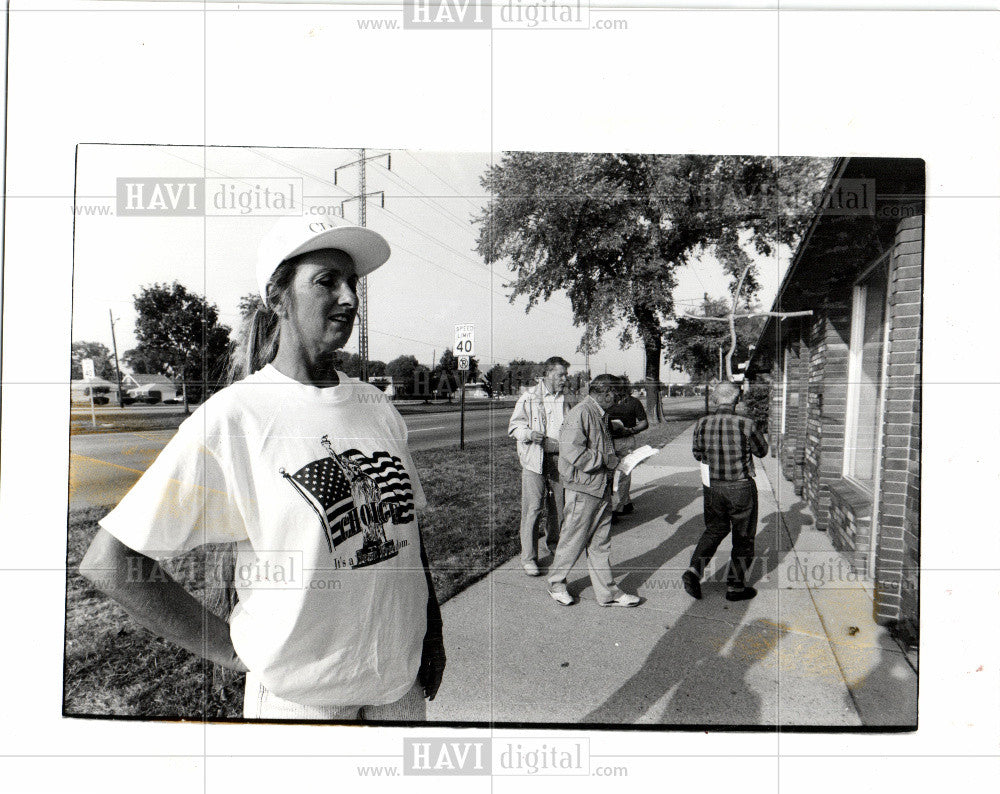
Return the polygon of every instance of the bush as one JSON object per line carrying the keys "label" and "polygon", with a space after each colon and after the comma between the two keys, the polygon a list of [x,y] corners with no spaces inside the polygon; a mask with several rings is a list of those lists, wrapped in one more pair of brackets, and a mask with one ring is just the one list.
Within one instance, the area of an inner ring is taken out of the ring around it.
{"label": "bush", "polygon": [[771,385],[769,381],[758,380],[751,382],[745,390],[742,398],[747,414],[753,418],[766,434],[768,426],[768,422]]}

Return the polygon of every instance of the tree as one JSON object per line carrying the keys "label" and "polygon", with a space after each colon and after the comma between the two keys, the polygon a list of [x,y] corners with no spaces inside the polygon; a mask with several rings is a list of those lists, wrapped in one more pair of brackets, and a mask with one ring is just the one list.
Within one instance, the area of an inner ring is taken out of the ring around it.
{"label": "tree", "polygon": [[[830,162],[798,158],[671,156],[615,154],[508,153],[480,179],[493,198],[476,221],[480,224],[477,249],[488,264],[505,260],[514,276],[509,297],[528,296],[527,312],[559,290],[565,290],[572,304],[574,325],[585,328],[578,350],[593,353],[604,333],[617,327],[622,349],[640,340],[644,348],[648,414],[660,420],[659,375],[665,323],[674,310],[675,269],[694,258],[712,251],[736,279],[750,259],[747,248],[767,256],[778,243],[793,243],[811,215],[811,202]],[[751,272],[744,288],[752,296],[758,285]]]}
{"label": "tree", "polygon": [[157,374],[167,374],[184,384],[185,410],[189,410],[190,399],[200,400],[206,387],[223,379],[230,348],[229,327],[218,322],[218,311],[216,306],[175,281],[171,284],[155,284],[145,287],[133,297],[137,315],[135,333],[137,341],[135,358],[158,368]]}
{"label": "tree", "polygon": [[333,359],[335,368],[345,373],[348,377],[355,378],[360,378],[361,374],[361,360],[359,355],[355,353],[350,353],[344,350],[339,350],[334,355]]}
{"label": "tree", "polygon": [[544,373],[544,363],[522,359],[514,359],[509,362],[507,375],[511,392],[516,394],[522,386],[534,384]]}
{"label": "tree", "polygon": [[[666,358],[674,369],[686,372],[694,382],[702,382],[706,385],[705,404],[707,413],[709,409],[708,386],[713,377],[717,377],[719,372],[720,349],[727,350],[731,343],[729,325],[723,322],[707,322],[687,317],[679,317],[674,327],[665,333]],[[736,354],[738,361],[749,357],[749,345],[755,341],[766,320],[758,317],[736,319],[737,343]],[[724,298],[712,299],[706,295],[701,307],[703,315],[711,317],[725,317],[729,312],[732,304]]]}
{"label": "tree", "polygon": [[76,380],[82,379],[82,360],[87,359],[93,359],[95,376],[107,380],[116,381],[116,375],[114,366],[109,349],[101,343],[86,341],[72,342],[71,349],[71,379]]}
{"label": "tree", "polygon": [[263,307],[263,301],[260,295],[256,292],[252,292],[241,296],[238,306],[238,310],[242,319],[247,319],[258,309]]}
{"label": "tree", "polygon": [[409,355],[403,355],[387,363],[385,368],[386,374],[391,377],[406,381],[411,380],[414,370],[420,365],[415,356]]}
{"label": "tree", "polygon": [[124,352],[122,356],[122,362],[133,374],[152,375],[158,375],[163,374],[163,363],[158,355],[154,355],[148,350],[144,349],[132,348]]}
{"label": "tree", "polygon": [[509,376],[509,370],[504,365],[497,363],[487,371],[484,377],[488,393],[492,396],[495,396],[507,393],[510,387],[508,380]]}

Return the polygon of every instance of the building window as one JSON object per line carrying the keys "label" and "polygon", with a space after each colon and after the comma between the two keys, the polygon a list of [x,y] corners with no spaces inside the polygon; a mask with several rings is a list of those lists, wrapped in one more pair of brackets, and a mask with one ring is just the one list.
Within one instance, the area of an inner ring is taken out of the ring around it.
{"label": "building window", "polygon": [[881,258],[855,286],[851,330],[847,418],[845,439],[844,474],[870,491],[874,491],[880,451],[880,433],[884,367],[886,345],[887,258]]}

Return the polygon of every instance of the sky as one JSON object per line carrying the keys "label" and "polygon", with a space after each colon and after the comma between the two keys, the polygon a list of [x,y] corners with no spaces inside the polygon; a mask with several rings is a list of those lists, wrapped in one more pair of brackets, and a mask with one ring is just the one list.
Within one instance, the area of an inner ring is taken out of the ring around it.
{"label": "sky", "polygon": [[[221,321],[235,328],[240,297],[256,291],[254,269],[258,240],[275,219],[251,214],[234,217],[125,217],[103,208],[114,208],[118,177],[192,178],[201,176],[229,180],[237,190],[251,191],[263,179],[300,180],[304,206],[312,213],[340,212],[341,202],[358,194],[358,167],[342,167],[358,159],[360,150],[225,147],[144,146],[81,144],[77,162],[77,209],[74,254],[73,341],[98,341],[112,348],[109,309],[114,319],[119,354],[135,345],[133,296],[143,285],[176,280],[218,305]],[[482,365],[520,358],[538,361],[557,354],[571,361],[571,373],[584,369],[584,355],[576,352],[583,330],[573,326],[570,302],[562,292],[525,313],[526,298],[508,302],[510,273],[501,262],[489,268],[474,250],[478,226],[472,222],[489,199],[478,181],[490,164],[489,153],[447,153],[424,151],[391,151],[391,171],[384,156],[366,166],[367,193],[384,191],[385,208],[377,196],[367,201],[367,225],[383,234],[394,251],[388,263],[369,277],[369,357],[386,361],[408,353],[429,365],[453,344],[455,324],[474,323],[477,358]],[[704,293],[720,297],[728,292],[728,278],[713,257],[707,256],[677,270],[676,311],[696,310]],[[608,333],[590,361],[592,372],[624,373],[636,381],[644,375],[644,356],[640,345],[620,350],[616,333]],[[791,255],[786,248],[770,258],[757,258],[762,304],[769,307]],[[687,377],[662,364],[661,381],[684,382]],[[358,202],[352,199],[342,206],[347,219],[357,219]],[[357,331],[344,349],[357,353]],[[213,205],[212,187],[206,201]]]}

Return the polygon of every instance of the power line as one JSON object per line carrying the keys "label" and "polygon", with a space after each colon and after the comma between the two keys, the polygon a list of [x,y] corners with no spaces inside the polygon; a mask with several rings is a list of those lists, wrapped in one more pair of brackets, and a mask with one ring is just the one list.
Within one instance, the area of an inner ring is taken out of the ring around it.
{"label": "power line", "polygon": [[465,259],[476,266],[488,271],[489,269],[485,263],[475,260],[471,256],[428,234],[415,225],[388,209],[383,209],[384,212],[397,219],[397,221],[428,240]]}
{"label": "power line", "polygon": [[[384,212],[397,219],[403,225],[432,242],[437,244],[453,253],[486,270],[492,274],[492,270],[485,263],[481,262],[428,234],[421,229],[390,210],[382,208]],[[335,188],[346,196],[350,196],[349,192],[341,186],[303,169],[297,167],[278,158],[272,157],[252,148],[248,150],[265,159],[288,168],[303,176],[311,178]],[[419,190],[405,179],[386,169],[386,174],[397,177],[419,194]],[[411,198],[424,199],[419,195],[415,195]],[[442,208],[440,212],[446,212]]]}
{"label": "power line", "polygon": [[[249,148],[250,152],[274,163],[283,166],[304,177],[312,179],[335,189],[339,191],[341,195],[347,196],[351,195],[349,191],[334,182],[312,173],[287,162],[263,153],[253,148]],[[335,170],[341,166],[335,166]]]}
{"label": "power line", "polygon": [[456,194],[456,198],[460,198],[465,201],[476,210],[482,209],[476,206],[474,202],[442,177],[426,165],[417,157],[415,153],[409,150],[404,150],[414,161]]}
{"label": "power line", "polygon": [[[338,170],[358,166],[358,195],[349,197],[341,204],[354,200],[358,200],[358,226],[367,227],[367,215],[366,210],[368,197],[381,193],[382,203],[384,207],[384,192],[370,193],[367,191],[366,172],[367,163],[372,160],[390,156],[386,154],[366,155],[366,149],[362,147],[359,151],[359,158],[354,162],[346,164],[334,169],[334,184],[336,185],[337,174]],[[358,281],[359,325],[359,356],[361,368],[361,380],[368,381],[368,281],[367,276],[362,276]]]}
{"label": "power line", "polygon": [[400,176],[396,173],[386,169],[385,175],[390,177],[401,185],[410,189],[414,193],[404,196],[406,198],[413,198],[423,202],[452,222],[461,228],[468,230],[471,226],[471,221],[463,220],[445,208],[436,201],[422,193],[417,187]]}

